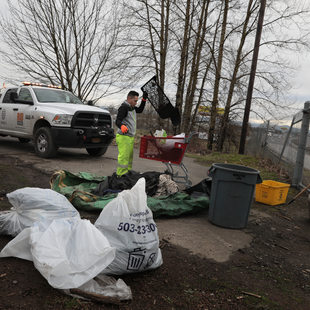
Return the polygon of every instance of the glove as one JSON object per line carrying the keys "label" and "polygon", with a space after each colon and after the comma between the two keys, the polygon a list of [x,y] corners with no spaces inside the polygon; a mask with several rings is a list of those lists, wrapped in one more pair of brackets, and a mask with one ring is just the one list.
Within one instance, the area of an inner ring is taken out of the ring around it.
{"label": "glove", "polygon": [[123,125],[121,125],[121,129],[122,133],[127,133],[128,131],[128,130],[127,126]]}
{"label": "glove", "polygon": [[146,101],[148,97],[148,93],[145,91],[143,91],[143,96],[142,101]]}

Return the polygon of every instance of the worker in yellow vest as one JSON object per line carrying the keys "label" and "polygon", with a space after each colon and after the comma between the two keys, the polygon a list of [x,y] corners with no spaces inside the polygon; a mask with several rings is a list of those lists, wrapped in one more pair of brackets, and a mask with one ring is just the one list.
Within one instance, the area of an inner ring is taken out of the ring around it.
{"label": "worker in yellow vest", "polygon": [[116,124],[118,129],[116,137],[116,141],[118,148],[118,158],[117,175],[120,176],[126,173],[132,169],[134,139],[136,131],[136,114],[143,112],[147,98],[147,93],[143,91],[143,95],[141,103],[139,107],[136,107],[137,103],[138,103],[139,93],[135,91],[130,91],[127,96],[127,98],[121,105],[118,110],[116,120]]}

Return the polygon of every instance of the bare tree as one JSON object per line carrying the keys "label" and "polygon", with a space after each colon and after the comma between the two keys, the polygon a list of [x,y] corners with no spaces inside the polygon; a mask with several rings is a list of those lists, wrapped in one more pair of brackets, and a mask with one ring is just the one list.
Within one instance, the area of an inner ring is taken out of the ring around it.
{"label": "bare tree", "polygon": [[120,33],[120,19],[117,1],[101,0],[18,0],[14,3],[8,0],[11,16],[1,21],[2,35],[7,47],[1,51],[13,66],[24,72],[28,77],[43,82],[47,82],[58,85],[73,92],[82,99],[90,98],[97,100],[109,92],[113,83],[118,80],[121,72],[124,68],[121,64],[119,54],[118,37]]}
{"label": "bare tree", "polygon": [[[309,16],[309,6],[301,3],[297,6],[290,4],[280,7],[275,3],[269,1],[266,10],[267,14],[264,27],[263,39],[260,45],[262,49],[262,55],[258,60],[256,75],[256,82],[254,86],[252,98],[252,107],[251,112],[261,118],[267,113],[269,116],[276,117],[275,112],[280,109],[284,110],[288,104],[283,100],[286,91],[290,89],[290,84],[288,78],[294,69],[291,65],[291,61],[286,58],[286,55],[297,53],[304,48],[308,48],[307,36],[308,36],[307,24],[303,22],[305,16]],[[224,115],[221,119],[220,133],[217,147],[219,151],[223,150],[224,143],[227,133],[227,127],[229,124],[229,120],[239,114],[239,119],[243,112],[244,105],[250,72],[251,59],[253,52],[253,43],[258,17],[259,0],[247,0],[248,6],[241,23],[235,25],[231,32],[227,35],[234,37],[236,42],[239,41],[238,49],[225,50],[226,57],[231,54],[228,74],[222,78],[222,83],[229,83],[227,95],[221,97],[226,98],[222,101],[222,105],[225,109]],[[296,31],[289,31],[293,24]]]}
{"label": "bare tree", "polygon": [[[172,101],[175,94],[175,104],[179,109],[182,115],[182,122],[180,129],[187,133],[195,128],[196,116],[200,106],[205,106],[207,110],[211,111],[211,120],[203,119],[212,128],[209,133],[210,143],[213,147],[213,137],[219,133],[218,148],[222,149],[230,120],[235,118],[243,112],[249,75],[258,14],[258,6],[259,0],[190,0],[138,0],[134,2],[127,2],[127,16],[124,20],[123,27],[128,29],[123,41],[123,47],[127,54],[125,58],[132,63],[131,72],[133,76],[157,75],[160,84]],[[256,82],[254,86],[252,110],[261,115],[262,108],[270,112],[270,107],[279,105],[278,99],[282,89],[287,89],[287,82],[288,62],[284,62],[280,56],[281,52],[290,51],[294,48],[305,46],[306,37],[297,37],[297,33],[307,33],[306,29],[299,29],[298,21],[308,14],[307,10],[283,0],[275,1],[268,0],[266,24],[261,45],[263,55],[269,56],[259,58],[256,76]],[[297,32],[284,32],[282,37],[281,28],[294,24]],[[218,107],[226,109],[219,127]],[[268,54],[270,48],[273,53]]]}
{"label": "bare tree", "polygon": [[[201,68],[202,63],[210,63],[209,59],[210,57],[204,49],[205,38],[208,31],[207,18],[209,14],[209,5],[213,0],[193,1],[151,0],[140,0],[133,4],[127,5],[128,16],[131,17],[127,22],[127,27],[132,29],[133,36],[131,41],[125,46],[132,46],[135,50],[139,45],[143,46],[142,52],[138,51],[130,54],[146,73],[154,70],[162,88],[166,90],[166,81],[171,81],[168,92],[171,91],[171,84],[176,84],[176,99],[175,104],[183,115],[182,130],[187,131],[190,129],[194,120],[192,109],[197,106],[196,101],[196,91],[198,86],[202,90],[208,71],[205,67]],[[177,84],[173,78],[178,75]],[[203,91],[198,99],[201,101]],[[203,53],[207,59],[202,59]],[[132,16],[136,16],[135,20]]]}
{"label": "bare tree", "polygon": [[[138,0],[134,3],[124,3],[127,13],[123,27],[130,29],[130,40],[128,40],[128,36],[123,37],[123,45],[125,48],[124,58],[135,61],[134,67],[138,65],[139,71],[143,70],[145,75],[150,72],[156,75],[162,89],[165,89],[165,83],[166,65],[171,33],[170,20],[171,6],[172,0]],[[141,72],[137,72],[141,77]]]}
{"label": "bare tree", "polygon": [[[219,151],[223,151],[223,146],[226,135],[228,125],[229,117],[232,101],[234,91],[237,80],[237,76],[240,68],[242,57],[242,52],[245,44],[246,38],[249,33],[248,26],[250,18],[253,12],[257,8],[256,4],[254,0],[249,0],[248,5],[243,24],[242,31],[240,36],[240,40],[235,61],[234,63],[233,72],[229,84],[229,88],[225,106],[224,114],[221,120],[221,125],[217,148]],[[254,7],[253,5],[254,2]]]}
{"label": "bare tree", "polygon": [[227,21],[229,8],[229,0],[223,0],[223,16],[220,39],[218,55],[217,61],[215,65],[216,66],[215,75],[215,80],[213,92],[213,97],[212,101],[210,117],[210,121],[208,137],[208,150],[212,150],[214,134],[216,119],[218,104],[218,100],[219,92],[222,67],[224,50],[224,46],[226,34]]}
{"label": "bare tree", "polygon": [[192,63],[191,64],[190,76],[188,85],[187,89],[182,122],[182,128],[184,132],[188,133],[189,127],[190,129],[192,111],[193,107],[194,98],[196,90],[200,63],[204,40],[206,35],[207,29],[207,24],[209,9],[210,0],[203,0],[201,6],[199,19],[198,26],[195,38]]}
{"label": "bare tree", "polygon": [[263,29],[263,23],[266,5],[266,0],[260,0],[260,8],[257,28],[253,53],[253,56],[251,64],[250,77],[248,87],[245,107],[240,140],[239,150],[239,154],[244,154],[247,131],[248,124],[251,107],[254,84],[256,72],[258,56],[259,52],[261,36]]}
{"label": "bare tree", "polygon": [[184,29],[183,34],[183,38],[181,38],[180,47],[181,52],[180,55],[180,61],[179,65],[178,76],[176,96],[176,106],[181,112],[183,107],[185,83],[186,79],[188,56],[190,44],[190,40],[192,28],[193,16],[193,9],[191,9],[193,2],[190,0],[186,0],[186,6],[184,12],[179,6],[178,9],[182,14],[183,11]]}

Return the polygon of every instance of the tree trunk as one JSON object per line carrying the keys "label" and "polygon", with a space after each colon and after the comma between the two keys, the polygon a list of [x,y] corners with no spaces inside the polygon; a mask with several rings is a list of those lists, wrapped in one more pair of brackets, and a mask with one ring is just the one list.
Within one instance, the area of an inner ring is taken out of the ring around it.
{"label": "tree trunk", "polygon": [[248,5],[247,11],[243,27],[240,41],[237,53],[236,59],[232,76],[230,83],[228,94],[225,107],[224,114],[221,120],[221,125],[219,139],[217,147],[217,150],[221,152],[223,149],[223,147],[226,136],[227,127],[229,119],[229,116],[234,89],[237,81],[237,76],[240,66],[242,56],[242,52],[246,38],[249,32],[247,28],[251,16],[253,12],[252,4],[254,0],[249,0]]}
{"label": "tree trunk", "polygon": [[176,96],[176,106],[179,110],[179,111],[182,116],[183,100],[184,88],[186,77],[185,71],[186,72],[189,46],[189,40],[191,29],[191,20],[190,16],[191,0],[187,0],[186,7],[184,26],[184,30],[183,41],[181,47],[181,52],[180,63],[178,73],[178,78]]}
{"label": "tree trunk", "polygon": [[229,7],[229,0],[224,0],[224,12],[222,24],[220,43],[218,59],[217,61],[216,68],[215,84],[214,87],[212,103],[211,110],[210,120],[208,136],[208,142],[207,146],[209,150],[212,150],[213,146],[214,135],[217,115],[218,101],[219,90],[221,75],[222,66],[223,58],[224,46],[226,31],[227,23],[227,19]]}
{"label": "tree trunk", "polygon": [[266,4],[266,0],[261,0],[257,29],[254,48],[250,77],[247,95],[243,121],[240,141],[239,150],[239,154],[244,154],[245,150],[245,146],[249,116],[251,107],[251,103],[254,84],[257,64],[259,50],[260,44],[261,35],[263,27],[263,23]]}
{"label": "tree trunk", "polygon": [[192,119],[192,111],[194,98],[197,85],[198,74],[202,49],[204,40],[206,33],[206,28],[208,14],[208,10],[210,1],[208,0],[204,0],[202,6],[198,29],[193,54],[192,66],[191,69],[189,83],[187,90],[182,123],[182,131],[188,134]]}

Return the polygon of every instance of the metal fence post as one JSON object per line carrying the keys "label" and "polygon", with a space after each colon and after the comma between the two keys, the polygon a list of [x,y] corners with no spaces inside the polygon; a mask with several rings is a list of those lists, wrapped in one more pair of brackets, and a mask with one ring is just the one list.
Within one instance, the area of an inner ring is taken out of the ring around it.
{"label": "metal fence post", "polygon": [[288,142],[288,140],[290,136],[294,123],[295,125],[295,120],[296,116],[295,114],[292,120],[291,124],[286,136],[285,141],[283,145],[283,146],[279,159],[278,163],[280,163],[281,160],[283,155]]}
{"label": "metal fence post", "polygon": [[306,101],[304,105],[303,115],[301,129],[300,134],[300,138],[296,159],[296,164],[294,168],[294,170],[292,182],[292,186],[296,186],[297,187],[302,184],[302,176],[303,172],[304,160],[306,148],[307,138],[309,130],[309,120],[310,116],[309,112],[310,110],[310,101]]}
{"label": "metal fence post", "polygon": [[266,126],[266,130],[264,140],[261,145],[263,148],[267,145],[268,135],[270,125],[270,121],[268,119]]}

